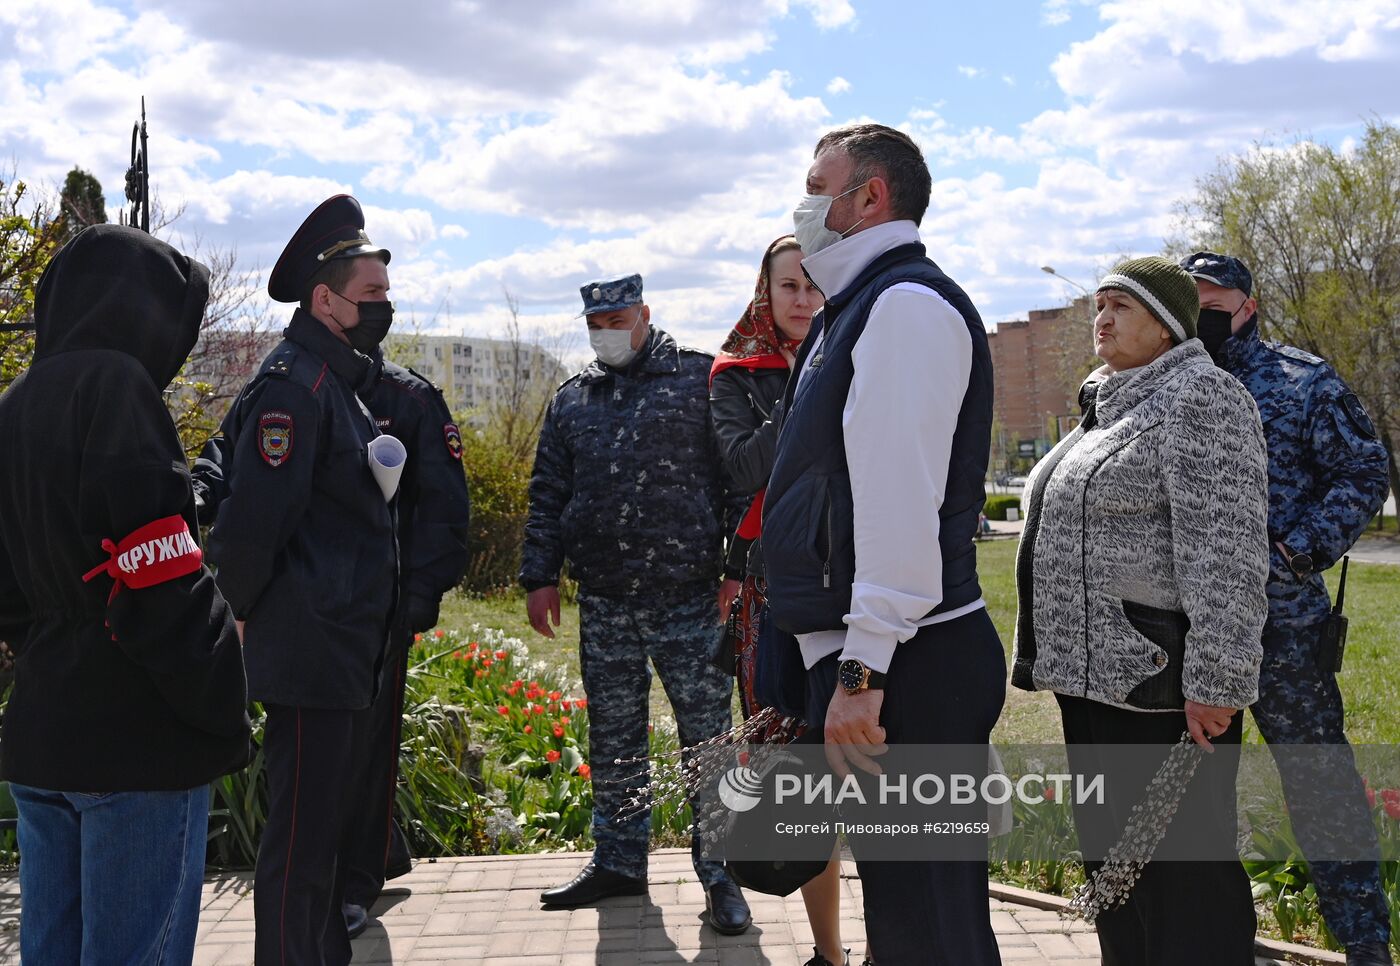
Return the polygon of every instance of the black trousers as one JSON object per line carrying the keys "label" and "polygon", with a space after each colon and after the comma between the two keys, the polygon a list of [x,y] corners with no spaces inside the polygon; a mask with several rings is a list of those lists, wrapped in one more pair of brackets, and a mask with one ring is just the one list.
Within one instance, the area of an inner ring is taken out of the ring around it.
{"label": "black trousers", "polygon": [[[1215,738],[1216,753],[1204,758],[1180,802],[1153,861],[1148,863],[1123,906],[1101,913],[1096,922],[1104,966],[1252,966],[1256,919],[1248,877],[1237,857],[1235,784],[1244,714],[1237,713],[1226,733]],[[1072,771],[1106,775],[1104,803],[1074,803],[1076,828],[1085,856],[1104,856],[1115,843],[1161,762],[1186,729],[1185,712],[1137,712],[1083,698],[1057,695]],[[1142,745],[1140,755],[1096,753],[1094,745]],[[1169,856],[1219,855],[1220,860],[1171,860]],[[1090,858],[1084,863],[1091,874],[1103,864]]]}
{"label": "black trousers", "polygon": [[[914,638],[898,646],[890,665],[880,718],[890,744],[939,744],[986,745],[1004,701],[1006,669],[1003,647],[988,613],[982,609],[959,618],[922,628]],[[869,951],[877,966],[995,966],[1001,962],[989,915],[988,872],[984,847],[981,861],[864,861],[853,843],[864,896],[864,911]],[[808,670],[808,720],[819,737],[836,685],[839,656],[833,653]],[[986,752],[980,753],[980,768],[986,770]]]}
{"label": "black trousers", "polygon": [[410,862],[406,839],[394,820],[393,809],[397,783],[406,674],[413,633],[405,626],[396,626],[390,636],[378,693],[370,711],[360,717],[355,731],[351,782],[355,804],[347,817],[344,843],[339,860],[345,871],[344,900],[370,909],[383,888],[387,869],[398,869]]}
{"label": "black trousers", "polygon": [[345,880],[336,860],[343,843],[344,816],[355,798],[348,785],[356,720],[368,712],[267,705],[263,747],[270,797],[268,816],[259,847],[254,886],[255,928],[255,960],[258,966],[341,966],[350,962],[351,950],[341,909]]}

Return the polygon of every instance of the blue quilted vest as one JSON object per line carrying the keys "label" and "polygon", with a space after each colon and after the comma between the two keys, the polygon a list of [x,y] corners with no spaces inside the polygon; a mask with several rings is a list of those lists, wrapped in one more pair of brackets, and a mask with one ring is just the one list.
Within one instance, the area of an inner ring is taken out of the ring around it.
{"label": "blue quilted vest", "polygon": [[[842,417],[853,375],[852,352],[879,294],[898,283],[913,282],[932,288],[950,303],[963,318],[973,343],[971,377],[957,420],[944,502],[939,512],[943,597],[934,614],[971,604],[982,596],[976,569],[974,538],[985,497],[984,480],[989,454],[993,393],[992,369],[985,329],[977,311],[962,289],[927,258],[922,244],[901,245],[874,260],[845,290],[827,300],[799,354],[794,371],[800,373],[820,330],[826,333],[805,379],[791,378],[784,399],[784,419],[764,506],[762,536],[770,616],[781,630],[795,634],[842,629],[850,608],[855,569],[852,491],[842,428]],[[890,413],[887,418],[898,422],[900,413]]]}

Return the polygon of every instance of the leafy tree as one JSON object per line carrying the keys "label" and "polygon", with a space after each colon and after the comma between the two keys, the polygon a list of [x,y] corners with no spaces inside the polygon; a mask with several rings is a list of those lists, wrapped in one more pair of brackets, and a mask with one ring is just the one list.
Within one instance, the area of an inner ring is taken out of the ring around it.
{"label": "leafy tree", "polygon": [[60,207],[66,226],[66,237],[70,237],[87,226],[108,222],[101,183],[90,173],[75,166],[67,175],[60,196]]}
{"label": "leafy tree", "polygon": [[1384,121],[1371,121],[1356,146],[1345,151],[1304,138],[1289,144],[1259,143],[1244,156],[1223,159],[1215,171],[1198,180],[1195,197],[1180,208],[1182,236],[1172,248],[1223,250],[1242,258],[1254,274],[1261,333],[1327,358],[1364,402],[1387,448],[1392,492],[1400,491],[1395,442],[1400,436],[1400,128]]}
{"label": "leafy tree", "polygon": [[[35,293],[39,279],[63,240],[62,221],[55,218],[53,204],[35,195],[26,184],[11,171],[0,175],[0,324],[32,323]],[[0,332],[0,392],[6,387],[29,365],[33,351],[33,334],[26,331]]]}

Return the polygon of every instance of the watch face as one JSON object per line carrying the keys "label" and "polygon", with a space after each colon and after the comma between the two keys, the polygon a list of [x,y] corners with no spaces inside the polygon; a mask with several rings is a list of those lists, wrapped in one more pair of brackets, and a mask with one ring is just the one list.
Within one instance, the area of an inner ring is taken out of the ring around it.
{"label": "watch face", "polygon": [[849,692],[854,692],[861,688],[865,680],[865,666],[858,661],[851,658],[842,662],[839,667],[839,679],[843,688]]}
{"label": "watch face", "polygon": [[1314,568],[1312,557],[1306,553],[1297,553],[1291,558],[1290,563],[1291,568],[1298,576],[1306,576],[1311,574]]}

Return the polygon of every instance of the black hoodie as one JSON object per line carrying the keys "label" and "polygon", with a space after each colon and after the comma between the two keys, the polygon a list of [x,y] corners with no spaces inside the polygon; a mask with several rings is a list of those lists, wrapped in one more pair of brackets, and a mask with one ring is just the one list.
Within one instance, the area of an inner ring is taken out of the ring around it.
{"label": "black hoodie", "polygon": [[250,749],[243,662],[230,614],[207,568],[143,589],[123,589],[108,601],[114,583],[105,573],[86,583],[82,576],[111,557],[101,546],[105,538],[116,542],[150,522],[179,514],[197,536],[195,508],[182,445],[161,397],[196,341],[209,288],[205,267],[137,229],[102,224],[84,230],[57,254],[40,281],[36,299],[36,350],[33,364],[0,399],[0,450],[6,463],[0,486],[0,634],[18,654],[14,689],[4,716],[0,768],[5,779],[45,789],[94,792],[191,789],[245,765]]}

